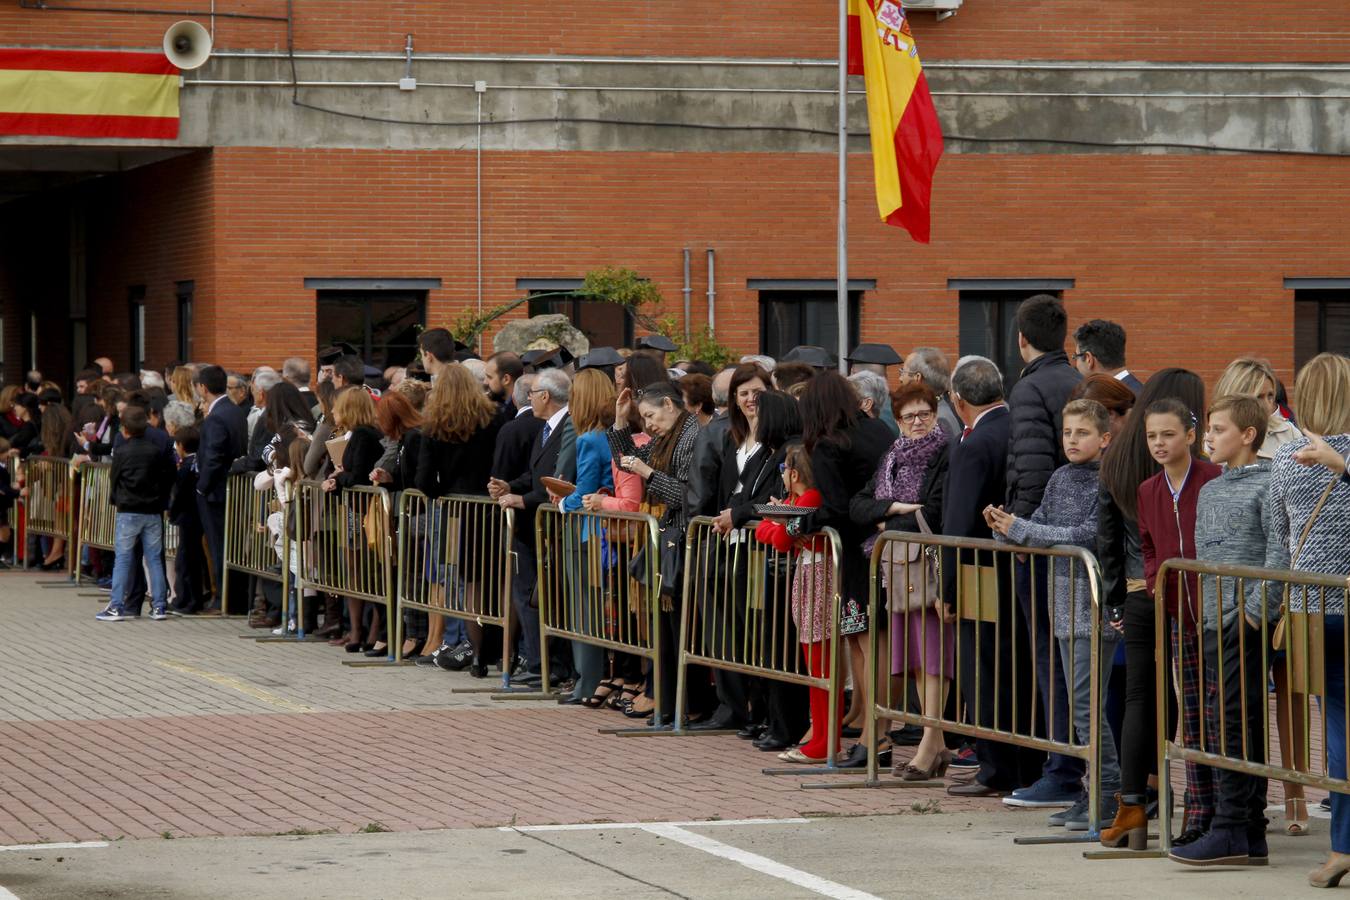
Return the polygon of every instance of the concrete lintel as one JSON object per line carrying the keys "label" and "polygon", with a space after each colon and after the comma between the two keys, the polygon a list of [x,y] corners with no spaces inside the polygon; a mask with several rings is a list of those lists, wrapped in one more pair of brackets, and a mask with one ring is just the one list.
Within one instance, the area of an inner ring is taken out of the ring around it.
{"label": "concrete lintel", "polygon": [[[831,290],[837,286],[837,279],[747,279],[747,289],[754,291],[808,291]],[[848,291],[862,291],[875,290],[877,285],[876,279],[848,279]]]}
{"label": "concrete lintel", "polygon": [[1285,277],[1282,284],[1286,290],[1343,290],[1350,289],[1350,277]]}
{"label": "concrete lintel", "polygon": [[1067,290],[1075,287],[1075,278],[970,278],[966,279],[954,278],[947,281],[948,290],[959,291],[963,290],[996,291],[1000,290],[1013,291],[1028,291],[1039,290],[1044,291]]}
{"label": "concrete lintel", "polygon": [[335,278],[304,278],[304,285],[307,290],[361,290],[366,291],[387,290],[391,291],[404,290],[434,290],[442,287],[442,278],[351,278],[337,277]]}

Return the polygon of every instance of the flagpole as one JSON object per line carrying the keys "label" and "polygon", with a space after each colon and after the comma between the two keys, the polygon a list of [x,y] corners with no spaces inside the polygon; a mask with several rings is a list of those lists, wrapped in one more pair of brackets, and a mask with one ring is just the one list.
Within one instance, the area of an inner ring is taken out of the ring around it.
{"label": "flagpole", "polygon": [[838,361],[841,372],[847,373],[845,357],[849,351],[849,313],[847,240],[847,163],[848,117],[847,103],[848,79],[848,0],[839,0],[838,67],[838,184],[837,237],[837,284]]}

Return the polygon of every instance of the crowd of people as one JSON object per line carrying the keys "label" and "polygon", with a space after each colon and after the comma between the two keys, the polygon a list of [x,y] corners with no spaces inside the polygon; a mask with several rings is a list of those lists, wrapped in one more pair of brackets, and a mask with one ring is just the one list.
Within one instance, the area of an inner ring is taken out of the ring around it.
{"label": "crowd of people", "polygon": [[[676,345],[653,335],[631,350],[497,352],[483,361],[439,327],[421,333],[418,359],[406,367],[371,370],[349,346],[323,348],[313,385],[306,359],[238,374],[213,365],[173,364],[162,373],[115,374],[105,358],[79,374],[71,402],[37,373],[0,394],[7,457],[111,458],[117,551],[77,561],[112,593],[101,621],[135,619],[148,594],[152,617],[220,614],[227,478],[243,471],[278,501],[269,521],[281,566],[286,503],[302,479],[336,492],[359,486],[483,497],[515,511],[514,658],[497,660],[480,623],[405,610],[403,656],[419,666],[484,674],[497,661],[522,685],[541,683],[537,596],[534,516],[545,503],[574,512],[649,512],[659,520],[662,645],[677,647],[683,542],[694,517],[707,516],[725,540],[755,540],[794,556],[791,619],[811,674],[829,674],[829,632],[837,627],[851,693],[840,701],[842,735],[859,736],[877,683],[867,683],[868,629],[883,629],[881,680],[906,674],[916,689],[906,701],[926,716],[1020,730],[1034,703],[1045,737],[1089,741],[1091,639],[1097,637],[1103,700],[1099,771],[1103,845],[1142,848],[1157,807],[1158,732],[1155,597],[1161,565],[1170,558],[1336,574],[1350,573],[1350,358],[1324,353],[1305,363],[1294,384],[1297,418],[1271,365],[1257,358],[1235,359],[1209,394],[1200,375],[1171,367],[1142,380],[1126,368],[1126,331],[1113,321],[1091,320],[1069,334],[1064,305],[1046,294],[1022,302],[1015,319],[1023,368],[1003,373],[991,360],[919,346],[903,358],[887,345],[863,344],[850,354],[845,376],[825,349],[800,346],[780,360],[754,355],[719,370],[699,360],[667,358]],[[1282,614],[1280,591],[1244,592],[1176,576],[1163,585],[1171,634],[1170,703],[1166,728],[1197,747],[1204,722],[1227,721],[1225,753],[1265,760],[1266,656],[1272,656],[1282,758],[1302,757],[1303,726],[1282,656],[1260,646]],[[1088,829],[1087,767],[1081,759],[907,726],[879,735],[878,751],[900,779],[919,781],[951,774],[950,794],[998,797],[1011,806],[1054,810],[1049,825]],[[686,710],[692,730],[728,730],[789,762],[861,765],[869,748],[829,746],[828,693],[797,694],[735,671],[694,672]],[[1002,613],[992,621],[960,615],[956,577],[967,558],[944,551],[934,587],[910,581],[909,566],[882,553],[888,592],[919,590],[922,599],[872,606],[870,558],[885,530],[999,540],[1013,547],[1081,546],[1101,564],[1101,606],[1064,604],[1065,596],[1087,596],[1087,575],[1025,554],[992,581]],[[1171,858],[1190,865],[1264,865],[1268,859],[1265,779],[1187,763],[1183,825]],[[671,689],[657,702],[645,660],[581,642],[549,653],[561,702],[667,723],[676,713]],[[283,633],[303,626],[349,652],[385,656],[396,633],[371,604],[314,594],[300,623],[295,602],[262,578],[229,587],[255,603],[249,624]],[[1344,593],[1333,589],[1282,598],[1326,615],[1324,708],[1330,775],[1345,778]],[[1331,859],[1310,881],[1333,886],[1350,867],[1350,797],[1332,795]],[[843,544],[837,621],[802,601],[834,576],[818,534],[830,527]],[[1301,785],[1284,785],[1286,832],[1307,833],[1308,813]],[[165,578],[159,520],[165,509],[181,536],[171,578]],[[71,547],[29,536],[29,558],[58,569]],[[1054,640],[1029,640],[1034,621],[1052,623]],[[1019,654],[1034,667],[1034,681],[1007,668]],[[764,504],[793,509],[755,523]],[[664,684],[673,685],[674,653],[664,654]],[[1204,650],[1177,635],[1203,628]],[[5,504],[29,489],[8,487]]]}

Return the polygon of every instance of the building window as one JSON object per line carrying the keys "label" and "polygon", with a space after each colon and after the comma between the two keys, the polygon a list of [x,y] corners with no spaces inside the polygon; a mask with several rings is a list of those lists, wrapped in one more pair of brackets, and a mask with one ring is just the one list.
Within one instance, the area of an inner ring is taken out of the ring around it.
{"label": "building window", "polygon": [[143,367],[145,356],[145,298],[146,290],[144,285],[136,285],[128,288],[129,310],[130,363],[129,372],[138,373]]}
{"label": "building window", "polygon": [[1298,370],[1312,358],[1321,352],[1350,353],[1350,286],[1326,289],[1309,288],[1295,289],[1295,365]]}
{"label": "building window", "polygon": [[1023,363],[1019,349],[1016,313],[1020,304],[1031,296],[1046,294],[1063,299],[1063,291],[1074,286],[1073,279],[999,279],[975,280],[951,279],[947,285],[959,292],[958,340],[959,356],[976,355],[986,357],[995,363],[1004,374],[1006,389],[1010,391],[1019,378]]}
{"label": "building window", "polygon": [[[837,290],[835,281],[828,279],[783,280],[779,279],[749,279],[746,286],[759,294],[760,353],[778,359],[797,345],[815,345],[837,353],[839,341]],[[861,302],[862,294],[877,287],[874,279],[850,279],[848,286],[848,344],[850,348],[859,343]]]}
{"label": "building window", "polygon": [[177,322],[177,353],[179,361],[188,362],[193,361],[194,349],[192,334],[195,282],[191,281],[176,282]]}
{"label": "building window", "polygon": [[531,317],[539,315],[560,314],[568,318],[569,322],[585,335],[591,347],[609,346],[618,348],[631,346],[634,338],[634,319],[631,309],[610,302],[570,297],[540,297],[540,295],[579,289],[583,283],[581,279],[561,278],[519,278],[516,289],[526,291],[531,298],[528,304],[528,313]]}
{"label": "building window", "polygon": [[340,342],[347,342],[357,349],[366,363],[379,369],[406,365],[416,359],[418,334],[426,319],[427,292],[414,290],[318,290],[317,295],[317,346],[321,347]]}

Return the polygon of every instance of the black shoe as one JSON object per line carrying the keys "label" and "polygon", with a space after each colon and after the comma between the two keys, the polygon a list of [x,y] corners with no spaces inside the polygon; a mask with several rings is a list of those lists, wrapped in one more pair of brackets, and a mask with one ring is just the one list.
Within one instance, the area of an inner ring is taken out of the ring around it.
{"label": "black shoe", "polygon": [[733,719],[735,718],[718,716],[715,715],[707,720],[692,724],[689,728],[690,731],[704,731],[737,730],[743,727]]}
{"label": "black shoe", "polygon": [[736,737],[745,740],[756,740],[761,737],[766,729],[766,726],[760,723],[755,723],[747,725],[736,733]]}
{"label": "black shoe", "polygon": [[558,698],[557,703],[559,705],[581,705],[583,699],[569,695],[565,695]]}
{"label": "black shoe", "polygon": [[841,729],[841,737],[848,738],[858,738],[862,736],[862,729],[854,727],[845,727]]}
{"label": "black shoe", "polygon": [[1178,836],[1173,839],[1172,846],[1177,847],[1185,846],[1193,843],[1205,835],[1208,831],[1197,828],[1191,828],[1185,830]]}
{"label": "black shoe", "polygon": [[792,748],[794,744],[776,737],[767,732],[763,737],[755,741],[753,745],[762,752],[779,752]]}
{"label": "black shoe", "polygon": [[487,677],[489,673],[489,666],[483,663],[475,656],[472,661],[469,667],[469,673],[472,677],[481,679]]}
{"label": "black shoe", "polygon": [[387,646],[383,648],[377,648],[372,645],[368,649],[364,651],[364,656],[370,658],[377,658],[389,655],[389,650]]}
{"label": "black shoe", "polygon": [[461,671],[469,667],[473,659],[473,651],[470,642],[464,641],[447,651],[442,652],[438,659],[437,664],[440,668],[450,671]]}
{"label": "black shoe", "polygon": [[892,730],[888,736],[894,746],[916,746],[920,744],[923,736],[923,728],[919,726],[906,725],[898,729]]}
{"label": "black shoe", "polygon": [[429,654],[421,656],[414,662],[417,667],[430,668],[438,666],[438,659],[441,654],[449,651],[443,646]]}

